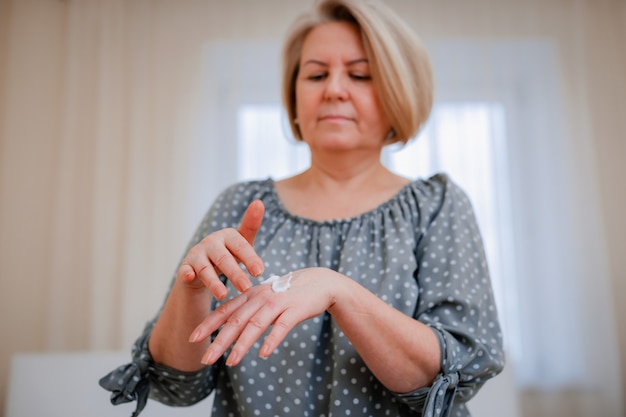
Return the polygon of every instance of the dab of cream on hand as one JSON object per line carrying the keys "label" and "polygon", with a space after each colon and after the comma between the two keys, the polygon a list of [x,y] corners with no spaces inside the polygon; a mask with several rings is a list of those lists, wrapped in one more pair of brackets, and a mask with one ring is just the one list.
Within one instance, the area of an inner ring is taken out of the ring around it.
{"label": "dab of cream on hand", "polygon": [[292,278],[292,274],[290,271],[287,275],[281,276],[275,275],[271,275],[268,279],[263,281],[262,284],[271,284],[272,290],[277,293],[279,292],[283,292],[290,288]]}

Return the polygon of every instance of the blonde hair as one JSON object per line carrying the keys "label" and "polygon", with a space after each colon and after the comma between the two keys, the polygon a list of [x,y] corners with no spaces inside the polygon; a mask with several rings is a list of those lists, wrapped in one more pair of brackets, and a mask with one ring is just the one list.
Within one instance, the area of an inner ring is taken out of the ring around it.
{"label": "blonde hair", "polygon": [[295,85],[299,70],[302,47],[304,40],[310,31],[320,24],[331,22],[347,22],[353,24],[359,29],[370,64],[372,80],[382,109],[391,125],[392,129],[388,143],[401,142],[405,143],[417,134],[428,118],[432,107],[433,95],[432,74],[428,55],[419,38],[406,23],[385,5],[369,0],[321,0],[310,12],[300,17],[291,27],[284,46],[283,55],[282,100],[287,112],[292,133],[296,139],[302,139],[296,120],[296,100]]}

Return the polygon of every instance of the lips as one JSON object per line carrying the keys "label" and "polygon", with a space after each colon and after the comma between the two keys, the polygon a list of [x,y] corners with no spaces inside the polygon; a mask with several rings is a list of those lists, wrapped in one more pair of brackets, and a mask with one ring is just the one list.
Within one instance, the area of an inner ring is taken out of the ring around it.
{"label": "lips", "polygon": [[337,122],[345,121],[349,121],[353,119],[352,118],[341,114],[327,114],[329,115],[324,115],[319,118],[320,121]]}

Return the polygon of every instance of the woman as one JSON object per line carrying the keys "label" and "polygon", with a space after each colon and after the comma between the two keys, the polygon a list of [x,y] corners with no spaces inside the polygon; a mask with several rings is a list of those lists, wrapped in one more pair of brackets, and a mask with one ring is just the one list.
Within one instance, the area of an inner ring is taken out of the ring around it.
{"label": "woman", "polygon": [[[163,308],[135,345],[133,364],[121,367],[101,380],[102,385],[113,392],[113,403],[138,399],[138,414],[149,396],[170,405],[191,405],[215,391],[213,416],[291,415],[296,416],[362,415],[371,416],[468,415],[465,403],[487,379],[496,375],[503,367],[501,336],[480,236],[468,198],[445,174],[414,182],[390,172],[379,162],[383,146],[412,138],[426,120],[432,103],[431,78],[427,56],[407,26],[383,5],[355,0],[326,0],[293,26],[284,51],[283,97],[294,135],[311,148],[311,168],[293,177],[277,181],[271,179],[236,184],[220,194],[197,231],[178,270]],[[253,284],[248,275],[268,281]]]}

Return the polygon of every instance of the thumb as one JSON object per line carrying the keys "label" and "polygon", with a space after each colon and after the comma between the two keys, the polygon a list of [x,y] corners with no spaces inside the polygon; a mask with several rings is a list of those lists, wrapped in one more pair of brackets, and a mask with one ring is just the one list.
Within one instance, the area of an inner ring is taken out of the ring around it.
{"label": "thumb", "polygon": [[248,207],[245,212],[238,230],[241,235],[252,245],[253,244],[258,231],[261,226],[265,209],[263,203],[259,200],[254,200]]}

